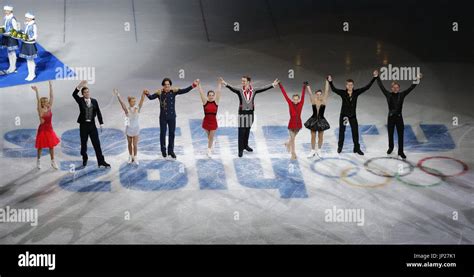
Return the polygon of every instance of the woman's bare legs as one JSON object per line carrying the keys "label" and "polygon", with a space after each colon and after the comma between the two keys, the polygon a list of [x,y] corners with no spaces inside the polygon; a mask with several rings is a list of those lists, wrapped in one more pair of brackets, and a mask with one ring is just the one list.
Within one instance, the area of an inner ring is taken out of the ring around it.
{"label": "woman's bare legs", "polygon": [[312,130],[311,131],[311,150],[307,157],[310,158],[314,157],[316,154],[316,131]]}
{"label": "woman's bare legs", "polygon": [[292,131],[289,131],[290,138],[289,139],[289,146],[291,153],[291,158],[292,160],[296,160],[297,159],[295,149],[295,142],[296,132]]}
{"label": "woman's bare legs", "polygon": [[138,145],[139,137],[138,135],[133,137],[132,138],[133,154],[133,155],[132,159],[134,163],[138,165],[138,161],[137,157],[138,151]]}
{"label": "woman's bare legs", "polygon": [[49,148],[50,156],[51,160],[54,160],[54,148]]}
{"label": "woman's bare legs", "polygon": [[58,167],[55,161],[54,156],[54,148],[49,148],[51,160],[51,165],[54,169],[58,169]]}
{"label": "woman's bare legs", "polygon": [[318,148],[317,153],[320,158],[322,156],[321,149],[323,142],[324,131],[319,131],[318,134]]}
{"label": "woman's bare legs", "polygon": [[212,131],[207,131],[208,135],[208,148],[211,149],[212,149],[214,141],[215,134],[216,130],[210,130]]}
{"label": "woman's bare legs", "polygon": [[128,136],[127,137],[128,148],[129,156],[129,161],[128,161],[129,163],[133,162],[133,141],[132,137]]}
{"label": "woman's bare legs", "polygon": [[323,142],[324,131],[319,131],[318,134],[318,149],[321,149]]}
{"label": "woman's bare legs", "polygon": [[138,135],[133,137],[132,138],[133,152],[133,156],[136,158],[138,151],[138,145],[139,137]]}
{"label": "woman's bare legs", "polygon": [[42,152],[42,148],[38,148],[37,151],[37,168],[40,169],[41,167],[40,160]]}
{"label": "woman's bare legs", "polygon": [[214,138],[216,130],[205,130],[208,138],[208,144],[207,155],[210,159],[211,158],[213,145],[214,141]]}

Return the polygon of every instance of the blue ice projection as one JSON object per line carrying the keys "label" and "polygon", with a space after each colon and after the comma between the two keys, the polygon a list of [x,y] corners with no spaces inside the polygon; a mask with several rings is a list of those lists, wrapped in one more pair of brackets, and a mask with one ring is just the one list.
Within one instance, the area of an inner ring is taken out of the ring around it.
{"label": "blue ice projection", "polygon": [[[271,158],[271,168],[274,178],[265,178],[261,160],[257,158],[234,158],[233,163],[238,183],[246,188],[277,191],[281,198],[304,198],[308,197],[305,185],[298,162],[292,161],[287,158]],[[189,122],[191,133],[191,140],[196,157],[195,164],[200,190],[226,190],[228,186],[224,163],[218,158],[225,147],[233,154],[237,155],[237,128],[229,127],[219,128],[216,133],[216,145],[214,153],[215,159],[208,159],[203,156],[207,147],[207,137],[201,126],[201,120],[192,118]],[[118,171],[120,184],[125,188],[133,190],[149,191],[175,190],[185,187],[188,182],[188,170],[184,164],[178,161],[154,160],[140,160],[140,166],[123,163]],[[84,169],[81,161],[74,160],[60,162],[60,169],[68,173],[59,183],[60,187],[66,190],[80,192],[98,192],[111,191],[110,169],[98,169],[92,161]],[[456,147],[447,127],[439,124],[423,124],[419,126],[427,140],[422,142],[418,141],[410,125],[405,125],[405,148],[413,152],[449,151]],[[9,158],[29,158],[36,157],[35,141],[36,129],[18,129],[7,132],[4,136],[3,156]],[[104,155],[109,156],[119,155],[127,151],[125,135],[121,129],[105,128],[99,135]],[[261,127],[269,154],[287,154],[282,142],[288,138],[287,126],[279,126],[269,125]],[[140,134],[139,151],[144,154],[160,156],[159,128],[142,128]],[[80,157],[80,142],[79,129],[71,129],[64,132],[61,137],[61,150],[64,154],[74,157]],[[376,136],[380,135],[376,125],[360,125],[360,141],[362,149],[367,150],[363,141],[364,136]],[[350,128],[346,128],[346,135],[345,149],[352,150]],[[176,146],[177,155],[184,155],[183,146]],[[335,151],[328,144],[324,144],[323,151]],[[181,137],[181,128],[176,128],[176,134],[177,138]],[[89,155],[91,159],[95,157],[93,150],[90,146]],[[310,143],[303,143],[303,148],[309,151]],[[256,143],[252,134],[250,138],[251,144]],[[336,136],[338,131],[336,127]]]}

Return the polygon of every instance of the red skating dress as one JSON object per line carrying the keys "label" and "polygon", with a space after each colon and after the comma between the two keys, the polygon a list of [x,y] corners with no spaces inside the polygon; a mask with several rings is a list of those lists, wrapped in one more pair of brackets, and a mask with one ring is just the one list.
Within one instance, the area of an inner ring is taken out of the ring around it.
{"label": "red skating dress", "polygon": [[42,119],[45,121],[39,125],[36,138],[36,142],[35,147],[38,148],[52,148],[59,144],[60,140],[57,136],[52,127],[52,114],[51,110],[47,110],[49,111],[44,114],[43,113]]}
{"label": "red skating dress", "polygon": [[280,89],[288,104],[289,108],[290,119],[288,125],[288,129],[294,130],[298,130],[302,128],[302,124],[301,115],[304,102],[305,90],[305,86],[303,86],[303,88],[300,101],[298,104],[294,104],[290,98],[288,96],[282,84],[280,83],[279,82]]}
{"label": "red skating dress", "polygon": [[204,106],[203,105],[204,109],[205,116],[202,123],[202,128],[209,131],[216,130],[218,127],[216,116],[217,114],[218,106],[215,102],[215,101],[210,102],[208,100]]}

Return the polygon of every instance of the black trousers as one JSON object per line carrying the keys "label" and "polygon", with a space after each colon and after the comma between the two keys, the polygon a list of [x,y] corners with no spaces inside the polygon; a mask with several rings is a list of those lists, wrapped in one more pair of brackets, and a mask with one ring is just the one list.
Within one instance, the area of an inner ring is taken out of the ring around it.
{"label": "black trousers", "polygon": [[238,134],[238,149],[239,153],[243,151],[247,146],[248,148],[248,142],[250,134],[251,127],[253,123],[254,119],[254,111],[239,111]]}
{"label": "black trousers", "polygon": [[404,144],[404,123],[402,115],[391,115],[393,116],[388,116],[387,124],[388,132],[389,148],[392,149],[394,148],[394,132],[396,126],[398,138],[398,153],[402,153],[403,152]]}
{"label": "black trousers", "polygon": [[168,154],[173,153],[174,153],[175,130],[176,128],[176,117],[172,117],[160,116],[160,144],[162,153],[166,153],[166,137],[167,131],[169,132],[168,139],[169,139],[168,144]]}
{"label": "black trousers", "polygon": [[359,139],[359,135],[358,122],[356,117],[354,116],[348,117],[350,116],[340,115],[339,124],[339,135],[338,148],[342,148],[344,143],[346,126],[344,120],[346,117],[351,127],[352,136],[354,147],[353,151],[356,151],[360,149]]}
{"label": "black trousers", "polygon": [[97,129],[95,123],[96,122],[87,122],[85,123],[81,123],[80,126],[81,149],[81,154],[84,160],[88,159],[87,150],[87,142],[89,137],[90,137],[96,156],[98,164],[100,164],[104,161],[104,157],[101,149],[100,142]]}

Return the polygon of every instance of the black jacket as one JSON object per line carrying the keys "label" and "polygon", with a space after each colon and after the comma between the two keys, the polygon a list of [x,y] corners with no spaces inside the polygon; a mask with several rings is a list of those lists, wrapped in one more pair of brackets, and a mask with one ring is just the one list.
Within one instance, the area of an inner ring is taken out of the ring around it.
{"label": "black jacket", "polygon": [[346,89],[338,89],[334,86],[332,81],[330,82],[329,83],[332,90],[332,91],[340,96],[342,100],[342,103],[340,115],[343,116],[355,117],[356,115],[357,101],[359,95],[360,95],[369,89],[372,85],[376,79],[378,77],[374,77],[367,85],[361,88],[353,89],[352,94],[350,97]]}
{"label": "black jacket", "polygon": [[[77,123],[86,123],[85,119],[86,113],[86,109],[87,105],[85,101],[84,97],[81,97],[78,95],[79,91],[76,87],[72,95],[78,104],[80,111],[80,113],[77,120]],[[97,116],[99,122],[102,126],[103,122],[102,115],[97,101],[96,99],[90,98],[91,99],[91,103],[93,107],[92,121],[90,122],[95,122],[95,117]]]}
{"label": "black jacket", "polygon": [[379,79],[377,79],[378,84],[387,100],[388,105],[389,109],[389,116],[401,116],[402,114],[403,105],[405,97],[416,87],[415,83],[411,85],[407,90],[401,91],[397,93],[393,93],[389,91],[384,87],[382,82],[379,77]]}

